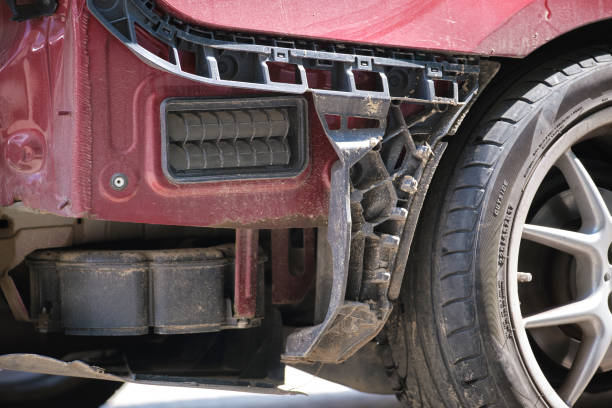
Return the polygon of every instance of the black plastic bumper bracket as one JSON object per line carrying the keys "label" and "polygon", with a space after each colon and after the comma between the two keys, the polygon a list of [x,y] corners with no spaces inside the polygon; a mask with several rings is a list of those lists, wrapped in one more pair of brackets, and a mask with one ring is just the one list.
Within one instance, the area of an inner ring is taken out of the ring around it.
{"label": "black plastic bumper bracket", "polygon": [[[106,28],[148,65],[200,83],[293,94],[312,93],[316,112],[339,159],[332,169],[327,237],[329,242],[331,271],[329,303],[319,307],[327,313],[317,325],[295,330],[287,339],[283,360],[291,363],[316,361],[336,363],[348,358],[382,329],[392,309],[388,292],[393,270],[403,272],[403,265],[396,265],[396,255],[406,238],[401,239],[409,213],[420,210],[411,208],[416,192],[426,190],[429,183],[419,184],[429,162],[436,163],[444,149],[442,136],[453,132],[478,90],[479,58],[474,56],[452,56],[393,48],[371,47],[362,45],[233,33],[187,24],[158,9],[152,0],[87,0],[89,9]],[[308,80],[308,70],[328,70],[331,80],[330,89],[317,89]],[[277,80],[269,67],[275,64],[287,64],[295,69],[295,81],[288,83]],[[138,31],[151,36],[168,49],[164,55],[152,52],[139,43]],[[369,128],[353,128],[348,124],[357,117],[376,124]],[[180,62],[182,53],[194,53],[195,69]],[[378,85],[374,89],[362,86],[363,74]],[[338,119],[340,126],[332,128],[328,122],[330,116]]]}

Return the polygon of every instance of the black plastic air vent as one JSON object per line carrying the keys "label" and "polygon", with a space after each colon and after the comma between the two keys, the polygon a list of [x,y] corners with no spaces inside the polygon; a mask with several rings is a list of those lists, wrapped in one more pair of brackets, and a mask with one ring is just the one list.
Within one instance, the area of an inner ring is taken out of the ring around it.
{"label": "black plastic air vent", "polygon": [[161,110],[162,118],[162,165],[166,176],[175,183],[187,183],[222,180],[261,178],[283,178],[295,176],[306,167],[308,154],[307,133],[307,108],[305,100],[300,97],[270,97],[259,98],[204,100],[184,99],[169,99],[163,102]]}

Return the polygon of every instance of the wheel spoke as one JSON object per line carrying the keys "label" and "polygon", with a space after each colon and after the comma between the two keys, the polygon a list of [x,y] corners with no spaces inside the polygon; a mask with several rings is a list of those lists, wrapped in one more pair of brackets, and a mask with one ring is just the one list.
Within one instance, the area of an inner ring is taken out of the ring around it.
{"label": "wheel spoke", "polygon": [[593,250],[593,238],[589,235],[561,229],[535,225],[526,223],[523,227],[522,238],[575,255],[583,255],[590,254]]}
{"label": "wheel spoke", "polygon": [[599,367],[609,347],[612,340],[612,336],[609,330],[604,330],[604,332],[584,337],[568,375],[558,393],[561,397],[569,406],[573,406],[582,394]]}
{"label": "wheel spoke", "polygon": [[601,229],[610,218],[610,215],[606,204],[600,192],[587,171],[580,161],[570,149],[565,154],[560,157],[556,163],[556,167],[562,172],[572,192],[582,220],[582,227],[586,229],[595,230]]}
{"label": "wheel spoke", "polygon": [[589,321],[595,319],[595,309],[597,306],[597,300],[592,297],[588,297],[585,299],[574,302],[523,318],[524,327],[527,329],[555,326]]}

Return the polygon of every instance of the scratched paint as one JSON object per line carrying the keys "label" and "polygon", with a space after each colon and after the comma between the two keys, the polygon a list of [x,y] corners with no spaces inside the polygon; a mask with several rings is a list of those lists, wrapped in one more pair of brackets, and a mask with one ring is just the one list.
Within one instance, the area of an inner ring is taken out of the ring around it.
{"label": "scratched paint", "polygon": [[484,54],[515,56],[524,56],[549,40],[580,26],[612,16],[612,2],[592,0],[524,0],[502,1],[478,0],[363,0],[358,2],[345,0],[331,2],[326,0],[265,0],[254,2],[239,0],[228,0],[221,2],[213,0],[160,0],[160,4],[181,18],[205,25],[237,30],[267,32],[279,34],[412,48]]}

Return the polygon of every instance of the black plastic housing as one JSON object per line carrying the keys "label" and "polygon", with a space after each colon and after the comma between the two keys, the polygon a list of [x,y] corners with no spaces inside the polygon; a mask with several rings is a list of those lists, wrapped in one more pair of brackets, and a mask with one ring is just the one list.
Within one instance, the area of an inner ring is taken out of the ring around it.
{"label": "black plastic housing", "polygon": [[307,104],[302,97],[268,97],[254,98],[203,100],[199,99],[167,99],[161,105],[162,165],[165,176],[174,183],[190,183],[210,181],[264,178],[287,178],[296,176],[304,170],[308,161]]}
{"label": "black plastic housing", "polygon": [[62,332],[73,335],[118,336],[142,335],[151,332],[158,334],[173,334],[211,332],[232,328],[245,328],[258,325],[263,317],[263,265],[265,257],[259,259],[258,287],[256,316],[247,323],[238,321],[232,317],[231,294],[226,288],[232,285],[235,266],[233,244],[206,248],[191,248],[152,250],[133,250],[57,249],[36,251],[27,257],[26,264],[30,273],[31,295],[31,314],[40,332]]}

